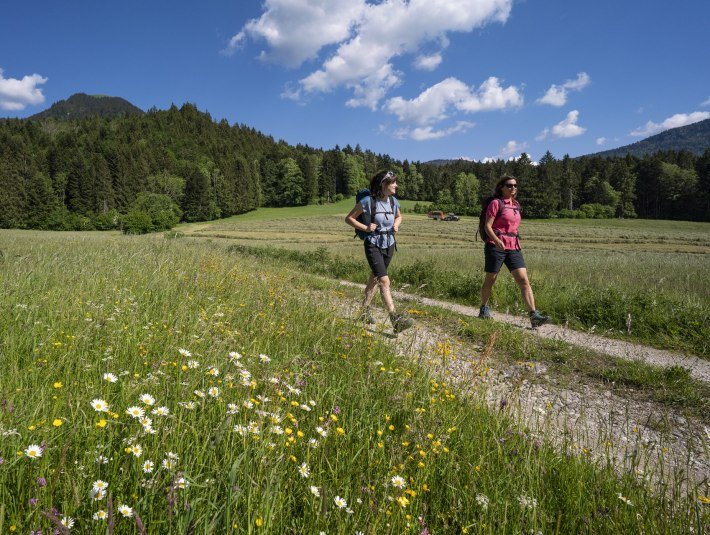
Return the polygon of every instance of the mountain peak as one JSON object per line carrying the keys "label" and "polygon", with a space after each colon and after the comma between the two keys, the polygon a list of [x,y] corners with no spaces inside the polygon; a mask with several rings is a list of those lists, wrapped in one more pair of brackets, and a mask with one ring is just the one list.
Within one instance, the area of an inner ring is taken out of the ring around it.
{"label": "mountain peak", "polygon": [[67,99],[56,102],[48,109],[29,117],[35,120],[51,118],[66,120],[84,119],[90,117],[96,117],[109,118],[124,115],[144,115],[143,111],[123,98],[104,95],[88,95],[84,93],[77,93],[72,95]]}

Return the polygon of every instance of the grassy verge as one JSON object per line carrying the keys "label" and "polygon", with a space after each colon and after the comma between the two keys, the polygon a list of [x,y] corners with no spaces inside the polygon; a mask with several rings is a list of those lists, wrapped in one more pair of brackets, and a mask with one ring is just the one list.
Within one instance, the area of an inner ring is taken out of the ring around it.
{"label": "grassy verge", "polygon": [[223,249],[175,240],[96,236],[31,235],[19,233],[0,233],[3,284],[0,302],[4,370],[0,380],[2,440],[0,444],[0,532],[52,531],[55,516],[81,533],[189,533],[422,533],[520,533],[524,532],[593,533],[702,533],[708,516],[698,496],[670,501],[659,497],[630,475],[620,476],[577,456],[560,453],[510,420],[459,398],[456,393],[407,362],[395,358],[387,346],[309,299],[307,280],[290,272],[223,253]]}
{"label": "grassy verge", "polygon": [[[551,314],[556,323],[564,323],[581,330],[595,330],[608,336],[649,344],[660,348],[686,351],[706,359],[710,358],[710,309],[699,302],[676,300],[652,288],[618,290],[612,287],[601,289],[575,284],[564,286],[548,284],[545,279],[534,282],[536,299],[541,309]],[[468,304],[477,302],[483,278],[482,273],[463,273],[422,262],[398,264],[390,266],[391,278],[399,284],[409,284],[412,292],[432,297],[444,298]],[[334,254],[322,247],[311,251],[242,245],[231,245],[229,251],[261,258],[281,258],[304,270],[334,277],[363,282],[367,274],[363,260]],[[519,291],[511,278],[502,278],[495,286],[496,307],[521,311]]]}

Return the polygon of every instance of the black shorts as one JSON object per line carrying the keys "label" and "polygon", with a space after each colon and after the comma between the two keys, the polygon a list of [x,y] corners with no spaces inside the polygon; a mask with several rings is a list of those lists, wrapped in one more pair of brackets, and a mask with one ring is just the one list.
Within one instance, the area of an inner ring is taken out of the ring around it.
{"label": "black shorts", "polygon": [[526,267],[521,250],[503,250],[496,248],[492,243],[486,243],[484,248],[485,258],[485,273],[498,273],[504,263],[510,271]]}
{"label": "black shorts", "polygon": [[380,277],[388,276],[387,269],[390,262],[394,254],[395,249],[394,244],[388,248],[382,249],[366,241],[365,240],[364,245],[366,258],[374,276],[379,279]]}

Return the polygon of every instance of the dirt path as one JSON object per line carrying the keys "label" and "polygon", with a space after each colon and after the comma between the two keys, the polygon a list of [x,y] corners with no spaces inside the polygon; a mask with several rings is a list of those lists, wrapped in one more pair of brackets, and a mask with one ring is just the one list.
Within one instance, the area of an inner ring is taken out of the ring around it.
{"label": "dirt path", "polygon": [[[710,361],[671,351],[667,351],[592,334],[586,333],[555,325],[546,325],[534,330],[530,328],[529,321],[525,318],[502,313],[494,311],[495,321],[504,322],[525,329],[529,332],[541,337],[564,341],[570,344],[591,349],[601,353],[629,360],[641,360],[649,364],[662,367],[668,367],[677,365],[688,369],[694,378],[710,382]],[[411,301],[454,311],[465,316],[478,317],[478,308],[418,296],[398,291],[392,293],[396,299]],[[364,288],[364,285],[340,280],[342,285]]]}
{"label": "dirt path", "polygon": [[[430,369],[434,376],[454,386],[461,394],[483,403],[493,410],[506,411],[526,427],[564,449],[604,462],[609,459],[619,471],[627,471],[650,482],[657,482],[661,473],[665,481],[673,480],[686,492],[692,492],[696,484],[706,496],[710,490],[710,428],[669,408],[650,401],[635,401],[616,395],[602,385],[580,377],[576,380],[561,382],[540,362],[519,362],[510,364],[496,357],[491,350],[452,335],[425,321],[418,320],[414,328],[394,337],[385,312],[376,309],[377,324],[366,329],[390,343],[398,354]],[[708,367],[684,356],[577,332],[553,326],[546,326],[533,332],[538,335],[562,340],[623,358],[642,359],[657,365],[695,365],[694,376],[707,379]],[[453,310],[464,315],[477,316],[478,311],[474,308],[398,293],[395,297]],[[351,319],[357,316],[358,303],[335,296],[331,301],[338,314]],[[523,319],[496,313],[496,319],[527,328]],[[442,353],[442,345],[451,348],[445,357]],[[362,287],[348,281],[341,284]]]}

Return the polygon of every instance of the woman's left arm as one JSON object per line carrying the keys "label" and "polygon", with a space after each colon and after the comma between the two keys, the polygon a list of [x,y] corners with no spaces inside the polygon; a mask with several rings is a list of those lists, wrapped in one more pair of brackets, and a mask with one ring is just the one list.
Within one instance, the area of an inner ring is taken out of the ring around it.
{"label": "woman's left arm", "polygon": [[397,212],[394,221],[393,229],[395,233],[399,232],[399,227],[401,223],[402,219],[401,211],[400,211],[398,207]]}

